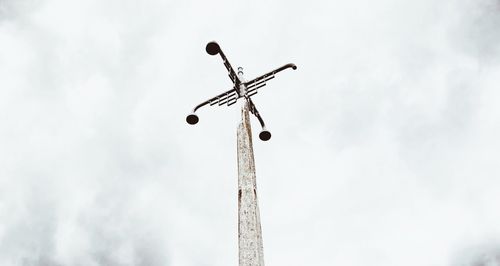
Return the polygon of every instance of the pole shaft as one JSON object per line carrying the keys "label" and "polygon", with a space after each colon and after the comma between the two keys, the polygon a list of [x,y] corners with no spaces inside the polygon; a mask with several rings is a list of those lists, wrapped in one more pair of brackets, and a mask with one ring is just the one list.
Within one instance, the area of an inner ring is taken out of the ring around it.
{"label": "pole shaft", "polygon": [[238,127],[237,136],[238,177],[238,211],[239,215],[238,219],[239,245],[239,266],[264,266],[263,251],[263,245],[259,211],[256,188],[256,180],[254,156],[253,152],[251,128],[250,123],[248,102],[245,102],[242,111],[242,120]]}

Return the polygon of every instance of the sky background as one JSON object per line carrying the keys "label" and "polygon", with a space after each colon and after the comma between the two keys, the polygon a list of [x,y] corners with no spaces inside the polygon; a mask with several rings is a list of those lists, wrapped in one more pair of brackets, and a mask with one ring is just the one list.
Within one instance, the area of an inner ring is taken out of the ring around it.
{"label": "sky background", "polygon": [[237,194],[236,127],[240,119],[240,105],[199,109],[200,122],[195,126],[188,125],[184,118],[196,104],[232,87],[220,58],[206,55],[205,43],[216,39],[234,67],[243,66],[248,80],[289,62],[297,64],[298,71],[284,70],[253,98],[274,138],[265,143],[257,139],[259,124],[253,118],[254,145],[266,265],[421,266],[500,266],[500,104],[500,2],[496,0],[392,0],[278,1],[42,0],[0,0],[0,265],[86,266],[101,265],[165,265],[180,266],[237,265]]}

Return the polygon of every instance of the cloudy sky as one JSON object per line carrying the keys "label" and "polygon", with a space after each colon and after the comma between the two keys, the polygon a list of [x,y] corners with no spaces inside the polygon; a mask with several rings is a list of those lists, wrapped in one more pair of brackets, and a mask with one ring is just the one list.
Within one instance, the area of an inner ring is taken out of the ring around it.
{"label": "cloudy sky", "polygon": [[[253,98],[274,137],[269,142],[254,141],[266,265],[423,266],[500,266],[500,138],[500,2],[496,0],[390,0],[278,1],[56,0],[0,0],[0,265],[86,266],[101,265],[167,265],[178,266],[237,265],[237,196],[236,127],[240,119],[239,105],[201,109],[199,125],[186,125],[185,116],[198,103],[231,87],[220,58],[207,55],[204,48],[208,41],[217,40],[234,66],[242,66],[249,79],[289,62],[297,64],[299,70],[282,72]],[[260,126],[253,120],[255,137]]]}

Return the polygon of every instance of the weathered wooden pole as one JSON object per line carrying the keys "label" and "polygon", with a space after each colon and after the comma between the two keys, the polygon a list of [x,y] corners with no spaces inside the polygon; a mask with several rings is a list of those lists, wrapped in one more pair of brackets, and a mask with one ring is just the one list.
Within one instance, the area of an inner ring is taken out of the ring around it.
{"label": "weathered wooden pole", "polygon": [[252,136],[249,115],[249,103],[246,101],[242,109],[242,120],[238,127],[237,136],[238,179],[238,213],[239,257],[239,266],[264,266],[263,249],[263,244],[257,196],[255,166],[252,141]]}

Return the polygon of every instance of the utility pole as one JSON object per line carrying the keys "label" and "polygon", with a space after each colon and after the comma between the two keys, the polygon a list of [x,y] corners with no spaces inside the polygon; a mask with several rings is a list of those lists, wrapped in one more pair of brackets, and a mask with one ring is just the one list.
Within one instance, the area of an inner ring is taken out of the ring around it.
{"label": "utility pole", "polygon": [[256,94],[258,89],[264,87],[267,81],[274,78],[275,74],[285,69],[290,68],[294,69],[298,68],[293,64],[287,64],[252,80],[246,81],[243,76],[243,69],[239,66],[237,74],[234,70],[219,46],[216,42],[209,42],[206,47],[207,53],[211,55],[220,55],[227,70],[229,77],[233,83],[232,89],[216,96],[196,106],[191,114],[186,117],[186,121],[190,124],[196,124],[199,120],[198,116],[194,113],[201,107],[210,104],[211,106],[216,104],[229,106],[235,104],[239,98],[244,98],[245,101],[241,111],[242,115],[242,120],[238,127],[237,134],[238,183],[238,228],[239,266],[264,266],[263,247],[262,235],[257,195],[255,167],[250,119],[250,113],[254,114],[261,124],[262,130],[259,135],[260,140],[266,141],[271,138],[271,134],[266,128],[264,122],[256,108],[250,97]]}
{"label": "utility pole", "polygon": [[[255,166],[250,119],[249,114],[249,102],[245,102],[242,108],[242,120],[238,127],[237,134],[238,181],[238,217],[239,265],[264,266],[263,249],[263,245],[260,218],[260,214],[258,205]],[[238,69],[240,78],[243,76],[242,69]]]}

